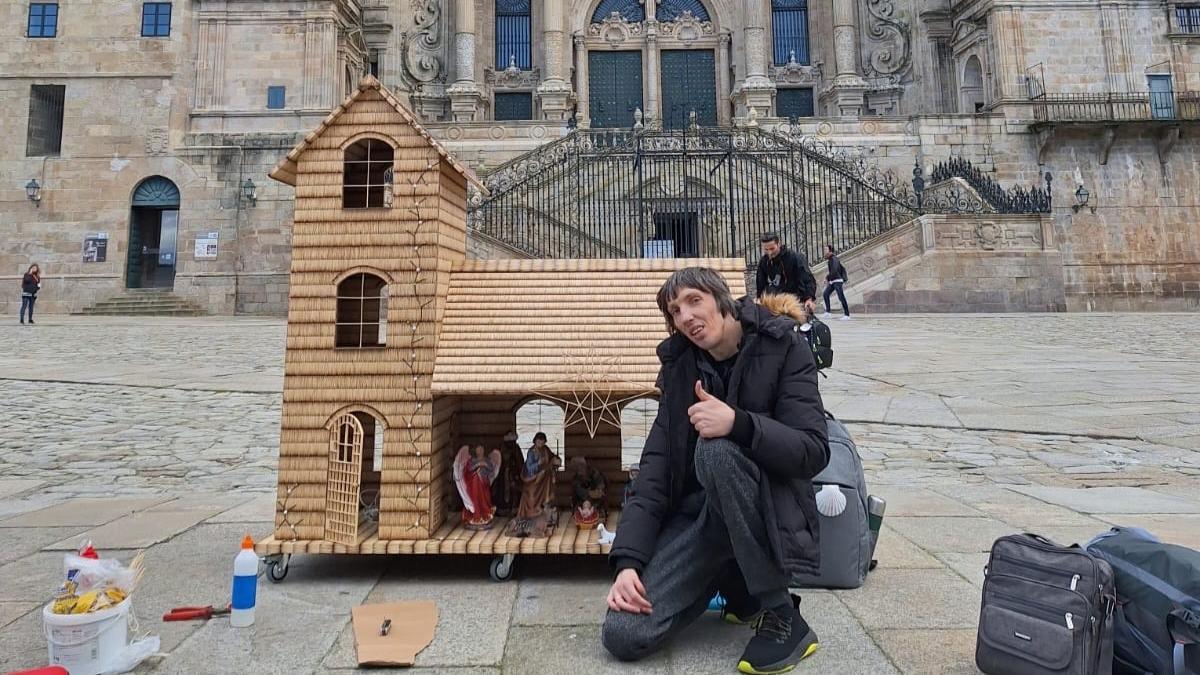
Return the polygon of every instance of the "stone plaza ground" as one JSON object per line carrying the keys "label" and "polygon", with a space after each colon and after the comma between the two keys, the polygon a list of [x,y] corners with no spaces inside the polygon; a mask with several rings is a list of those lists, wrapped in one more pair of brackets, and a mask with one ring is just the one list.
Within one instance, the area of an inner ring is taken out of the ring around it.
{"label": "stone plaza ground", "polygon": [[[515,582],[496,584],[487,579],[487,558],[344,556],[296,556],[284,584],[260,583],[256,626],[234,631],[226,621],[163,623],[159,617],[173,606],[227,603],[232,559],[243,533],[265,536],[272,528],[285,325],[279,320],[229,318],[159,319],[44,316],[36,326],[0,325],[0,557],[0,671],[45,665],[40,609],[60,580],[63,552],[90,538],[104,554],[126,559],[146,548],[149,572],[134,599],[141,630],[161,636],[161,655],[138,670],[156,673],[348,673],[355,665],[349,608],[366,601],[436,599],[441,615],[434,642],[418,656],[414,673],[731,673],[749,632],[707,615],[663,653],[638,665],[619,664],[606,656],[597,639],[610,575],[602,558],[521,559]],[[875,571],[863,588],[851,591],[804,591],[802,610],[821,636],[822,649],[795,672],[834,673],[970,673],[985,555],[996,536],[1031,530],[1065,543],[1085,540],[1115,524],[1141,525],[1169,541],[1200,548],[1200,315],[990,315],[870,316],[833,324],[837,365],[820,384],[828,410],[849,423],[866,464],[871,491],[889,500]]]}

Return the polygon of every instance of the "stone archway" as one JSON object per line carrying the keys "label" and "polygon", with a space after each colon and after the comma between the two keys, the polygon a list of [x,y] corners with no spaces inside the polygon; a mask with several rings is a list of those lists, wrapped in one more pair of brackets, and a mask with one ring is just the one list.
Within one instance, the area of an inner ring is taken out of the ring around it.
{"label": "stone archway", "polygon": [[177,242],[179,222],[180,194],[178,187],[170,180],[161,176],[152,176],[141,181],[135,189],[132,197],[126,270],[126,288],[173,288],[177,262]]}
{"label": "stone archway", "polygon": [[986,104],[982,65],[978,56],[973,54],[967,58],[963,68],[960,90],[960,112],[967,113],[981,112]]}

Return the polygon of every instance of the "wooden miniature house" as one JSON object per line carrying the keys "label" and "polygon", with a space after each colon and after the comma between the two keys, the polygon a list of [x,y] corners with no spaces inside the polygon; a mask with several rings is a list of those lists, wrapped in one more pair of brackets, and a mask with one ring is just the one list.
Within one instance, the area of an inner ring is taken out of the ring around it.
{"label": "wooden miniature house", "polygon": [[[574,530],[567,510],[551,538],[517,540],[504,535],[503,522],[486,531],[465,531],[450,506],[455,488],[450,476],[452,453],[461,443],[494,444],[515,427],[516,409],[532,398],[551,400],[564,411],[564,460],[581,455],[608,476],[610,506],[619,506],[625,475],[620,464],[619,406],[638,397],[653,396],[658,366],[654,348],[667,332],[654,298],[658,287],[673,270],[699,263],[721,269],[736,294],[744,293],[741,260],[466,260],[467,183],[478,183],[376,79],[369,77],[270,173],[272,177],[296,188],[279,466],[279,493],[274,534],[258,544],[259,553],[432,553],[601,552],[595,530]],[[611,508],[607,525],[614,530],[620,509]]]}

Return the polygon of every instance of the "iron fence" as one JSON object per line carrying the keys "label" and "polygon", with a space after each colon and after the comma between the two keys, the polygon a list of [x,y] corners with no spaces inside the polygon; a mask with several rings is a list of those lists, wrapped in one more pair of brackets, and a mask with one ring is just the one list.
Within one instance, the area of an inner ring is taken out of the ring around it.
{"label": "iron fence", "polygon": [[1200,120],[1200,92],[1183,92],[1164,91],[1160,92],[1052,94],[1042,93],[1031,96],[1035,121],[1040,123],[1055,122],[1110,122],[1164,120]]}
{"label": "iron fence", "polygon": [[875,185],[865,173],[777,134],[752,129],[693,127],[680,130],[643,130],[625,133],[580,131],[495,171],[484,180],[492,195],[474,202],[470,215],[471,227],[538,257],[742,257],[752,264],[759,258],[759,238],[765,231],[778,232],[786,243],[815,260],[826,242],[845,250],[917,217],[915,195],[903,184],[881,180]]}

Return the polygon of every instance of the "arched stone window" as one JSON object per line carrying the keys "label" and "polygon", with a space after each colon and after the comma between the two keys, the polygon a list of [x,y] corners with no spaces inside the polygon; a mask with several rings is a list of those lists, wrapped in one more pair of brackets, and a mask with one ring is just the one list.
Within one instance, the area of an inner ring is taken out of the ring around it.
{"label": "arched stone window", "polygon": [[986,104],[982,67],[979,57],[973,54],[966,61],[963,69],[962,82],[960,89],[960,112],[971,113],[981,112]]}
{"label": "arched stone window", "polygon": [[772,0],[773,59],[775,65],[784,65],[790,63],[809,64],[809,56],[808,0]]}
{"label": "arched stone window", "polygon": [[367,138],[350,145],[344,152],[343,193],[342,207],[347,209],[387,207],[391,205],[394,152],[392,146],[382,140]]}
{"label": "arched stone window", "polygon": [[531,0],[495,0],[495,24],[496,70],[507,69],[511,64],[521,70],[526,71],[532,69],[531,44]]}
{"label": "arched stone window", "polygon": [[559,471],[566,467],[565,446],[565,414],[562,408],[554,402],[544,399],[531,399],[521,404],[516,411],[516,428],[518,436],[518,443],[525,455],[532,446],[535,434],[540,431],[546,435],[548,447],[559,456],[560,462]]}
{"label": "arched stone window", "polygon": [[387,283],[379,277],[368,273],[357,273],[346,278],[337,285],[335,346],[341,348],[381,347],[386,346],[388,290]]}
{"label": "arched stone window", "polygon": [[627,22],[637,23],[645,20],[644,6],[637,0],[601,0],[592,16],[592,23],[601,23],[615,13]]}
{"label": "arched stone window", "polygon": [[620,416],[621,424],[621,467],[637,466],[658,412],[659,400],[652,398],[646,397],[633,400],[622,407]]}
{"label": "arched stone window", "polygon": [[688,13],[699,22],[709,22],[710,18],[707,10],[700,0],[661,0],[657,3],[656,12],[656,19],[660,22],[670,22],[678,20]]}

